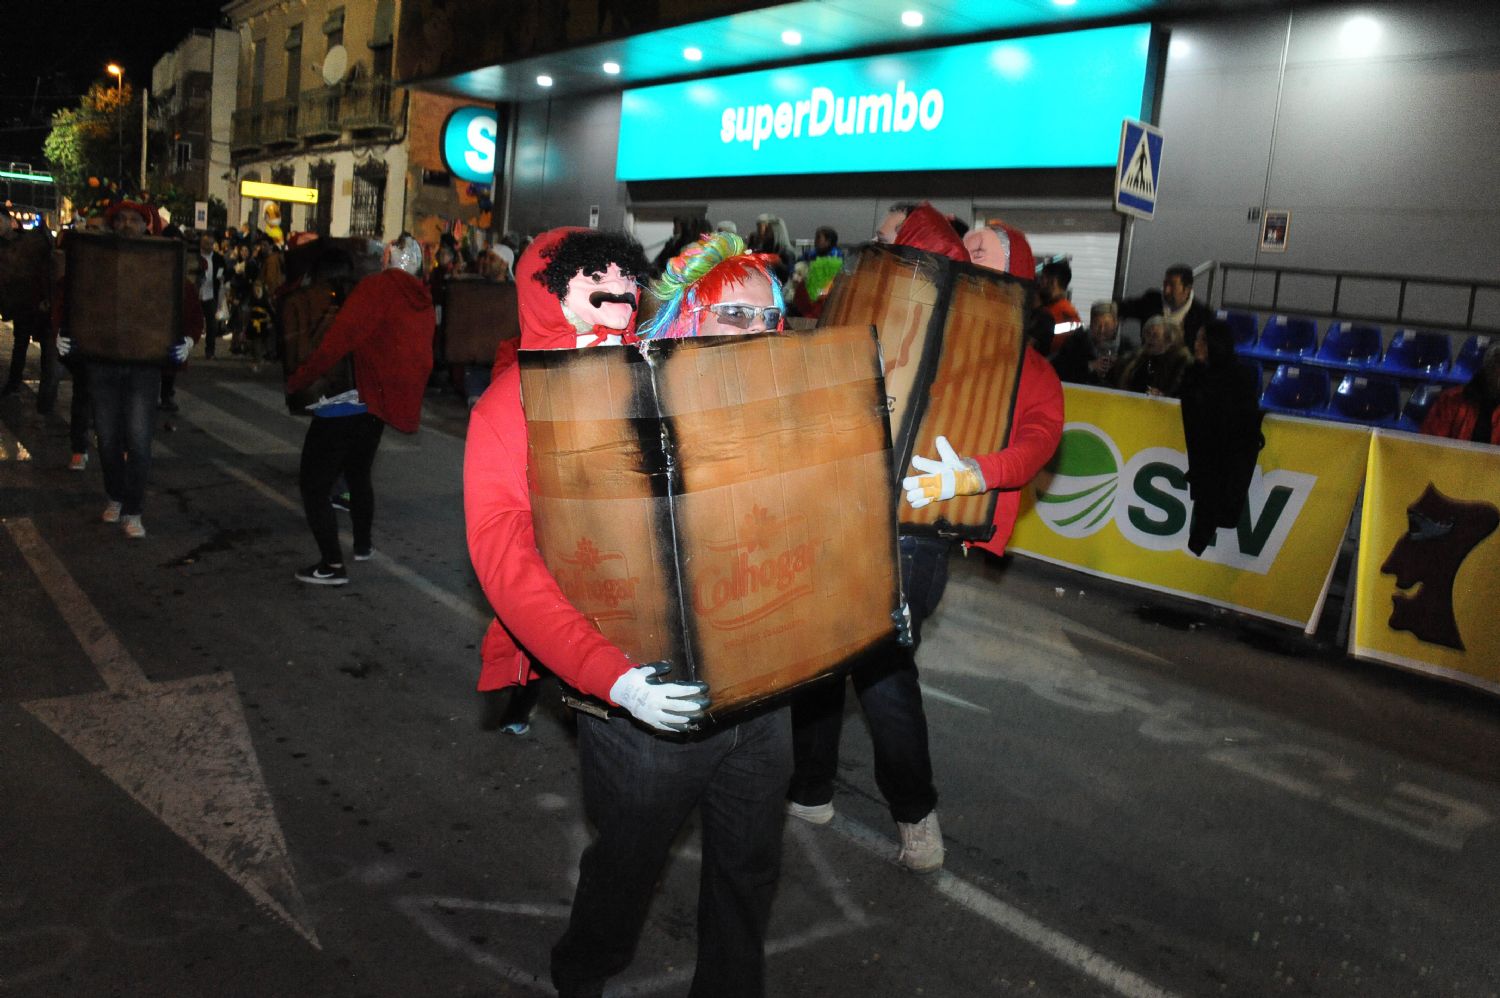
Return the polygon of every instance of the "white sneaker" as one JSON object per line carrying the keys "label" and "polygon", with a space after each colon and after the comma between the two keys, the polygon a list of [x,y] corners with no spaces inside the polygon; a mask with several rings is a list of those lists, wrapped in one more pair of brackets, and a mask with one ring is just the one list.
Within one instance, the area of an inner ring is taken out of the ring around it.
{"label": "white sneaker", "polygon": [[807,805],[788,800],[785,805],[786,814],[814,825],[826,825],[831,821],[836,811],[831,801],[816,805]]}
{"label": "white sneaker", "polygon": [[121,517],[122,503],[117,501],[109,501],[101,516],[102,521],[106,523],[118,523]]}
{"label": "white sneaker", "polygon": [[122,519],[124,533],[128,539],[140,539],[146,537],[146,530],[143,525],[141,515],[125,515]]}
{"label": "white sneaker", "polygon": [[945,852],[937,815],[935,809],[917,823],[897,823],[902,845],[896,861],[913,872],[926,873],[938,870],[943,864]]}

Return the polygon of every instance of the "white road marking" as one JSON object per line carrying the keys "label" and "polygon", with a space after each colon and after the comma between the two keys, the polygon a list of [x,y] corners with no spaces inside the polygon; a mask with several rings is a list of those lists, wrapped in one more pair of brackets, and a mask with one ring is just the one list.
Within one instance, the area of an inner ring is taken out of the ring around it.
{"label": "white road marking", "polygon": [[232,676],[223,674],[152,684],[28,518],[4,521],[27,562],[59,610],[107,687],[105,692],[27,702],[22,705],[197,851],[204,855],[259,903],[317,948],[321,948],[296,882],[283,834],[276,819]]}
{"label": "white road marking", "polygon": [[232,449],[245,454],[261,455],[270,454],[300,454],[300,446],[281,437],[257,428],[237,416],[209,403],[200,396],[178,389],[177,395],[183,400],[185,410],[179,417]]}
{"label": "white road marking", "polygon": [[992,712],[989,708],[976,704],[923,682],[920,687],[924,696],[957,707],[984,714],[991,714]]}
{"label": "white road marking", "polygon": [[[493,615],[387,556],[377,554],[376,558],[363,564],[377,566],[451,611],[481,626],[487,626]],[[300,516],[303,512],[301,502],[293,500],[250,474],[216,458],[212,463],[223,472],[248,486],[275,504]],[[341,533],[341,542],[352,548],[352,539],[346,531]]]}
{"label": "white road marking", "polygon": [[[1173,994],[1010,905],[1003,902],[947,870],[939,870],[921,880],[940,894],[1013,936],[1031,945],[1064,964],[1088,976],[1124,998],[1173,998]],[[862,824],[840,814],[829,824],[830,828],[871,854],[889,861],[895,855],[895,843]]]}
{"label": "white road marking", "polygon": [[[283,392],[259,382],[223,381],[218,386],[286,419],[296,420],[300,425],[298,433],[305,432],[306,421],[312,417],[293,416],[287,409]],[[382,435],[381,450],[401,451],[419,449],[415,439],[397,432]]]}
{"label": "white road marking", "polygon": [[20,518],[4,522],[18,548],[98,672],[106,687],[113,693],[124,693],[149,685],[144,672],[110,629],[87,596],[70,575],[29,518]]}

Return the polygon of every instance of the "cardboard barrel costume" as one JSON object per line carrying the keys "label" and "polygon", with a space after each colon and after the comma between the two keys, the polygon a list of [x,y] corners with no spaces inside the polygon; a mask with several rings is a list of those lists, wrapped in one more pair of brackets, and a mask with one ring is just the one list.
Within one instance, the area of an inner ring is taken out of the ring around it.
{"label": "cardboard barrel costume", "polygon": [[519,337],[520,333],[516,284],[508,281],[497,281],[475,275],[455,275],[446,281],[443,313],[444,357],[448,363],[489,366],[494,363],[496,352],[501,342]]}
{"label": "cardboard barrel costume", "polygon": [[[999,452],[1008,445],[1025,341],[1026,285],[1012,276],[906,246],[867,244],[848,258],[823,307],[819,327],[865,322],[876,326],[884,362],[896,477],[904,476],[914,454],[933,454],[939,432],[963,455]],[[904,533],[926,533],[967,540],[987,540],[993,533],[997,494],[994,489],[915,510],[903,502],[899,514]]]}
{"label": "cardboard barrel costume", "polygon": [[181,328],[184,270],[183,247],[179,240],[154,237],[124,237],[110,233],[74,231],[65,242],[65,328],[75,341],[74,351],[81,357],[105,361],[159,363],[171,356]]}
{"label": "cardboard barrel costume", "polygon": [[529,474],[537,547],[567,598],[633,661],[670,661],[675,678],[706,681],[716,721],[833,672],[878,642],[894,639],[890,614],[899,606],[891,448],[875,341],[868,327],[854,326],[785,335],[722,336],[576,351],[522,351],[521,384],[529,438]]}

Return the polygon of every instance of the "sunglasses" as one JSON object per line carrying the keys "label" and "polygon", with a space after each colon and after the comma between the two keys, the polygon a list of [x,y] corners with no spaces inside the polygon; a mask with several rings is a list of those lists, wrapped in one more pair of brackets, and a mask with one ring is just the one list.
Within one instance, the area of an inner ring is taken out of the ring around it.
{"label": "sunglasses", "polygon": [[697,311],[707,310],[712,312],[721,323],[739,329],[748,329],[759,318],[763,319],[767,329],[780,329],[784,310],[775,306],[760,307],[733,303],[726,303],[701,307]]}

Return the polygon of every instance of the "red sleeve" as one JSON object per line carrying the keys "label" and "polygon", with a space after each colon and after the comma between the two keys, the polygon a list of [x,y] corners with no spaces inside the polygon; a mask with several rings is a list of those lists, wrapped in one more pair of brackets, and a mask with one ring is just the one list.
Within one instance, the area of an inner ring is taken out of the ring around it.
{"label": "red sleeve", "polygon": [[991,489],[1019,489],[1032,479],[1052,457],[1060,441],[1064,417],[1064,403],[1061,384],[1053,368],[1032,348],[1027,346],[1023,360],[1009,445],[998,452],[976,456],[986,484]]}
{"label": "red sleeve", "polygon": [[355,286],[316,349],[286,382],[286,392],[295,393],[311,385],[316,379],[329,370],[345,355],[353,350],[374,331],[380,321],[379,288],[372,278]]}
{"label": "red sleeve", "polygon": [[[536,548],[526,475],[526,429],[519,397],[519,368],[508,365],[471,413],[464,460],[464,495],[467,541],[475,573],[503,628],[542,664],[575,689],[606,701],[616,679],[635,665],[566,599]],[[486,638],[486,653],[495,643]]]}

